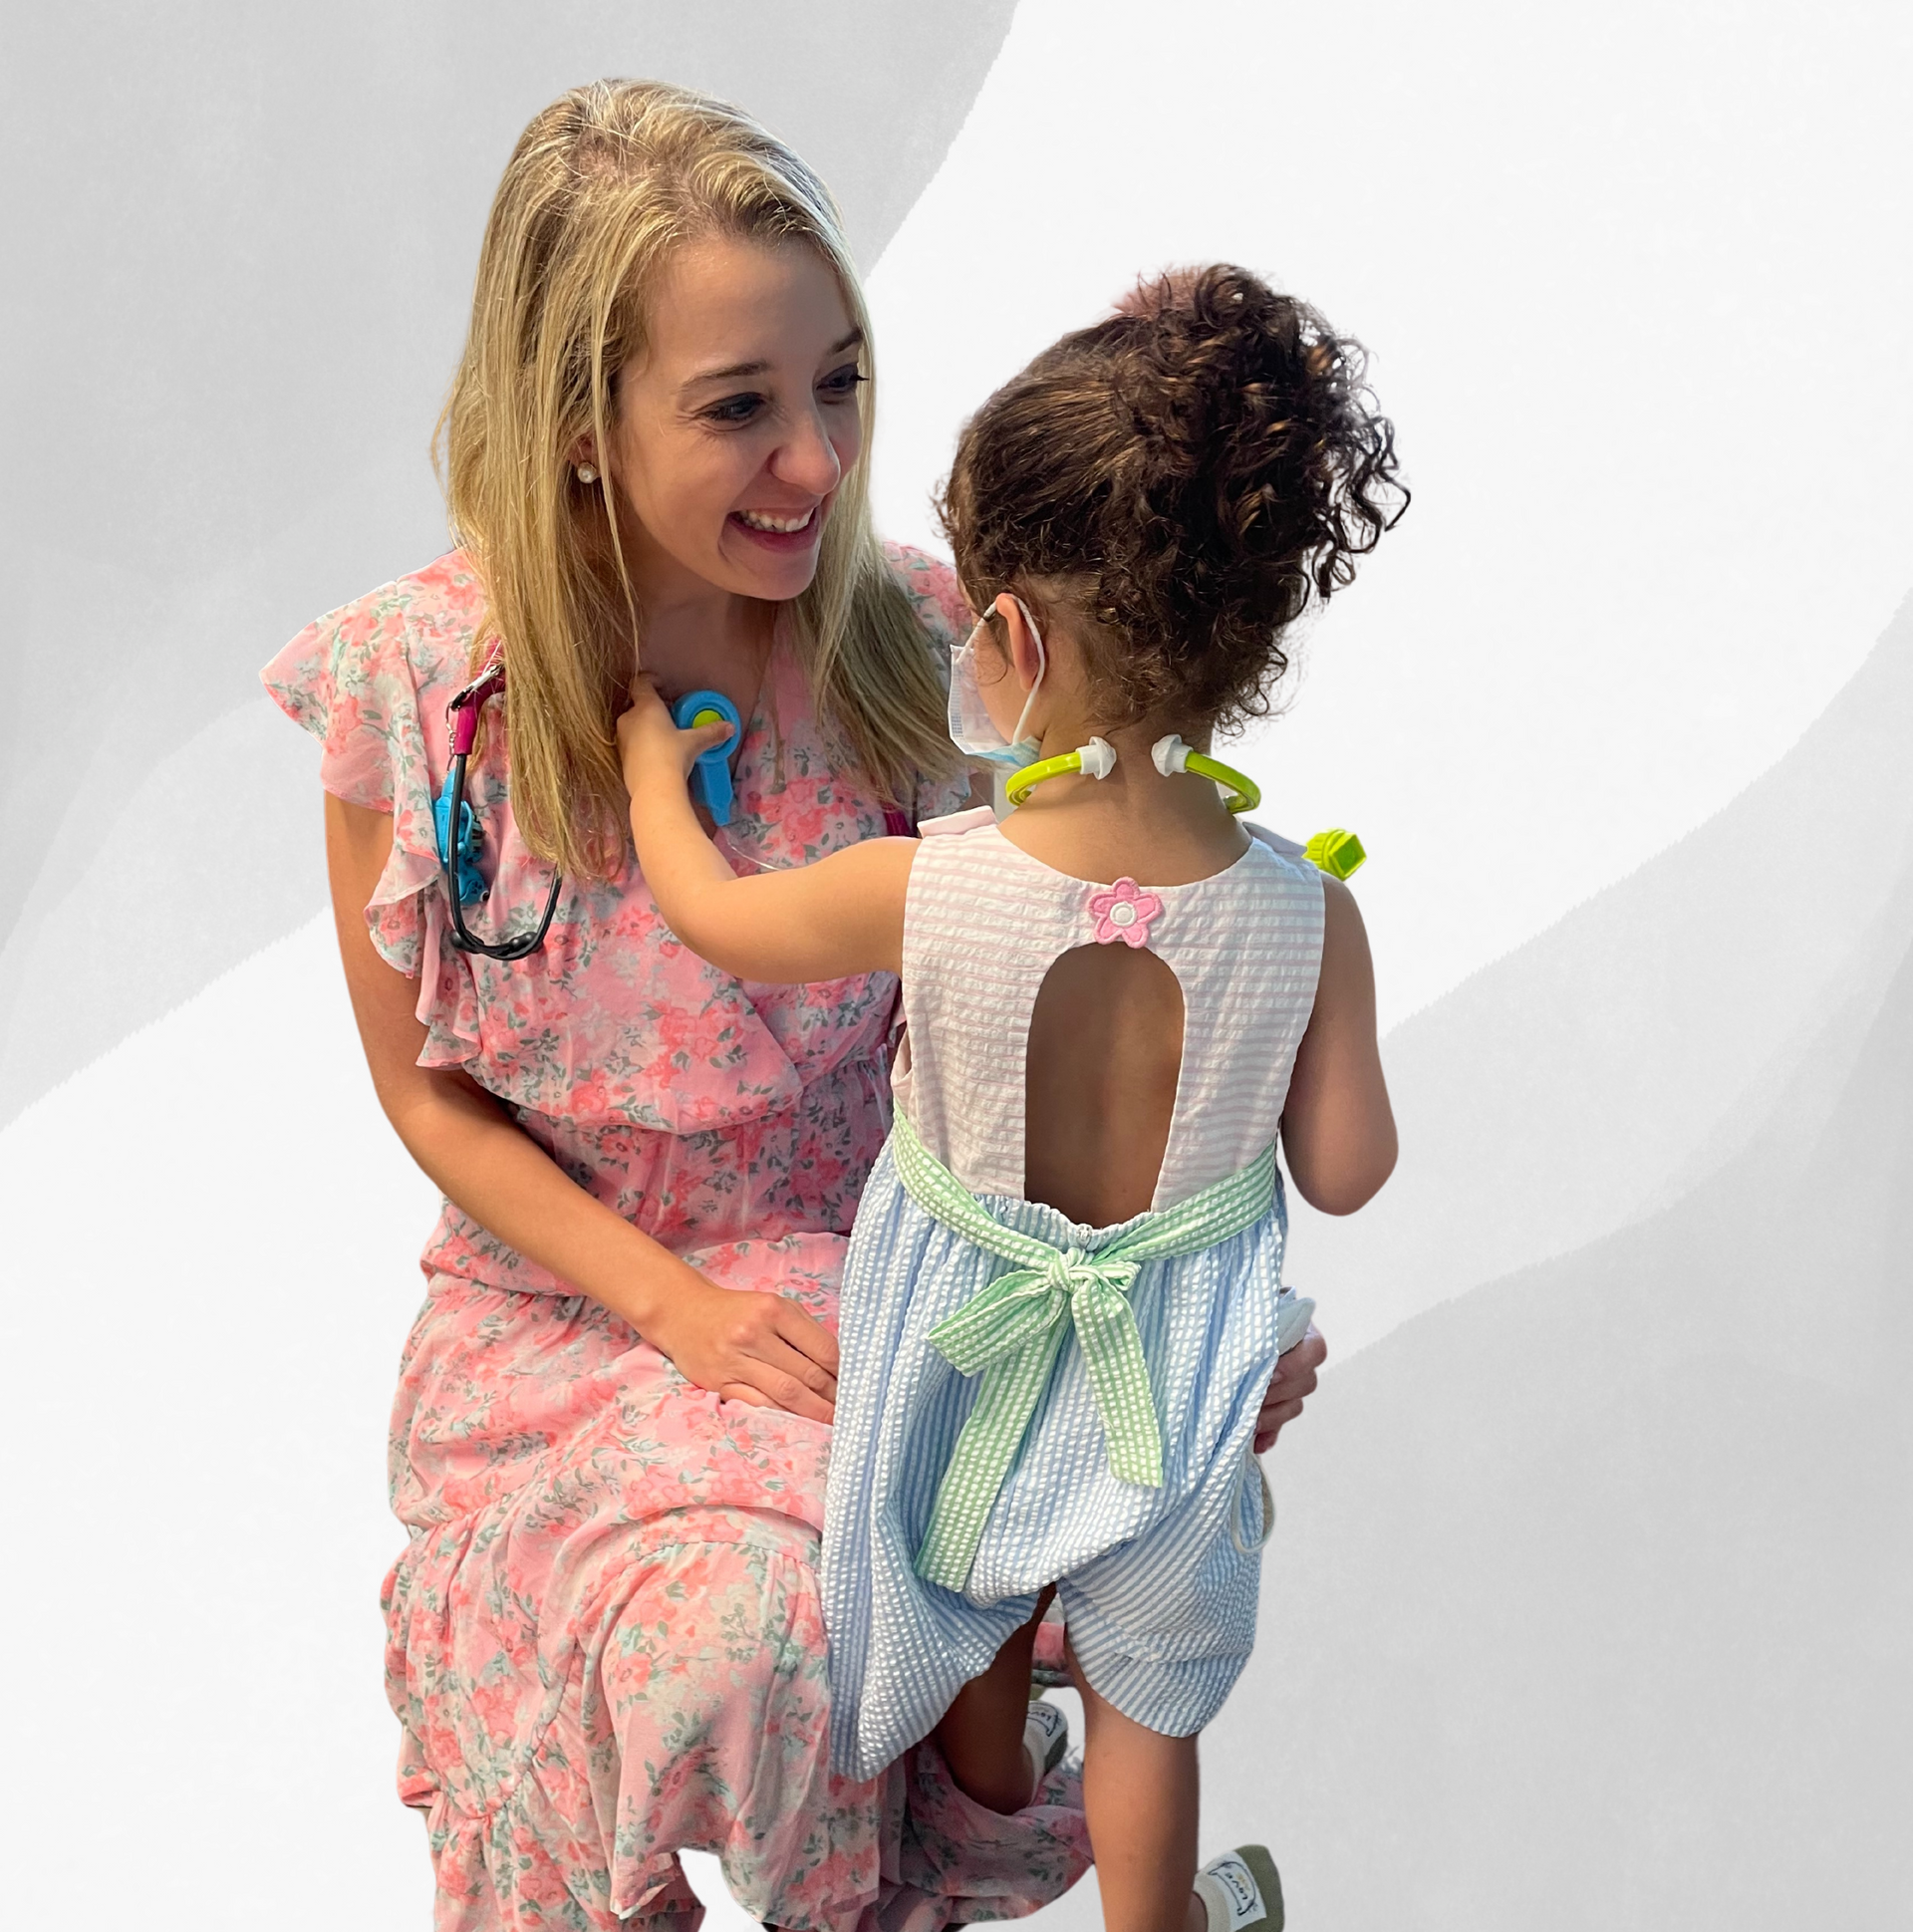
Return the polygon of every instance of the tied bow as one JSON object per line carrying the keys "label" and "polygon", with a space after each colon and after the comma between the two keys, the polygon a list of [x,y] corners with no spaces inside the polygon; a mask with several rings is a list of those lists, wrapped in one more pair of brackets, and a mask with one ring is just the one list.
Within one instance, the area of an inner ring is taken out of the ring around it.
{"label": "tied bow", "polygon": [[1110,1470],[1119,1480],[1155,1488],[1162,1484],[1162,1445],[1142,1343],[1128,1293],[1141,1263],[1113,1252],[1092,1253],[1073,1246],[1048,1249],[1042,1261],[1001,1274],[931,1331],[929,1340],[960,1374],[984,1376],[976,1403],[957,1440],[916,1565],[920,1575],[954,1590],[963,1587],[989,1513],[1045,1388],[1072,1321],[1106,1436]]}
{"label": "tied bow", "polygon": [[1129,1293],[1144,1262],[1197,1251],[1243,1230],[1267,1213],[1276,1195],[1272,1148],[1244,1169],[1170,1210],[1149,1214],[1100,1248],[1058,1247],[997,1223],[954,1175],[923,1146],[906,1115],[896,1113],[889,1151],[906,1191],[932,1218],[1012,1265],[930,1331],[929,1341],[960,1374],[981,1376],[981,1386],[941,1483],[915,1568],[925,1579],[956,1591],[964,1589],[986,1521],[1049,1381],[1064,1338],[1074,1328],[1106,1437],[1109,1468],[1118,1480],[1154,1489],[1163,1483],[1162,1442],[1146,1360]]}
{"label": "tied bow", "polygon": [[1109,1444],[1110,1467],[1119,1480],[1157,1488],[1162,1482],[1161,1438],[1150,1394],[1144,1352],[1128,1293],[1141,1264],[1116,1254],[1104,1257],[1075,1246],[1052,1252],[1041,1265],[1018,1268],[995,1278],[966,1304],[932,1330],[929,1340],[960,1374],[975,1375],[1010,1357],[1026,1354],[1052,1355],[1072,1317]]}

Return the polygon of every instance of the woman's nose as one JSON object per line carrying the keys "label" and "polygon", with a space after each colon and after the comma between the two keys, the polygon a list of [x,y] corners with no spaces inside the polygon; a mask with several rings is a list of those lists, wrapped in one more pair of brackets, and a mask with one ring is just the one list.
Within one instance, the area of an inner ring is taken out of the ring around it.
{"label": "woman's nose", "polygon": [[815,410],[804,412],[793,424],[791,432],[772,458],[771,471],[779,480],[820,497],[828,494],[838,486],[845,464],[823,421]]}

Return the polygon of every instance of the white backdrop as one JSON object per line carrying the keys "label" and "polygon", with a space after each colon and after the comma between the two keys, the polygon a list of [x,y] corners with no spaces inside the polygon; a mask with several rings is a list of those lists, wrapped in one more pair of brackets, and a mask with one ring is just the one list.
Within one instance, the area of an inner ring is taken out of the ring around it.
{"label": "white backdrop", "polygon": [[[1244,747],[1281,830],[1355,825],[1405,1147],[1397,1180],[1352,1223],[1298,1215],[1292,1264],[1337,1352],[1318,1398],[1269,1464],[1281,1504],[1256,1662],[1207,1743],[1206,1843],[1272,1842],[1301,1928],[1888,1927],[1905,1915],[1907,1856],[1913,1206],[1913,615],[1894,616],[1913,579],[1907,15],[1888,5],[1549,8],[1023,2],[967,8],[613,6],[351,9],[290,25],[209,3],[168,22],[108,5],[37,23],[8,64],[16,303],[9,306],[7,936],[0,963],[0,1171],[24,1480],[5,1616],[19,1658],[8,1786],[21,1924],[132,1910],[155,1926],[422,1926],[429,1892],[417,1822],[392,1800],[375,1589],[398,1540],[383,1496],[384,1413],[432,1202],[373,1107],[322,914],[314,754],[246,679],[311,614],[424,560],[439,542],[423,453],[490,188],[517,127],[567,80],[646,70],[730,92],[787,132],[838,186],[870,270],[884,390],[875,478],[886,528],[916,538],[962,413],[1144,267],[1222,256],[1267,271],[1367,343],[1417,496],[1407,520],[1311,636],[1292,709]],[[1093,1883],[1042,1917],[1092,1925]]]}

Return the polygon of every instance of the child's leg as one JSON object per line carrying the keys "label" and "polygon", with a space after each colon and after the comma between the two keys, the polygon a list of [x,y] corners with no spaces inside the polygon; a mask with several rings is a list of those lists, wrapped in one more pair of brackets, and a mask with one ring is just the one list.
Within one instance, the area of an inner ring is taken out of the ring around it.
{"label": "child's leg", "polygon": [[987,1808],[1006,1815],[1022,1809],[1032,1795],[1031,1770],[1024,1748],[1025,1726],[1029,1713],[1031,1669],[1036,1632],[1055,1590],[1053,1585],[1042,1591],[1031,1619],[1011,1635],[986,1671],[963,1686],[934,1733],[959,1791]]}
{"label": "child's leg", "polygon": [[1197,1870],[1199,1773],[1196,1737],[1170,1738],[1138,1724],[1096,1695],[1070,1648],[1068,1662],[1085,1710],[1083,1793],[1106,1932],[1204,1932],[1208,1913],[1193,1888]]}

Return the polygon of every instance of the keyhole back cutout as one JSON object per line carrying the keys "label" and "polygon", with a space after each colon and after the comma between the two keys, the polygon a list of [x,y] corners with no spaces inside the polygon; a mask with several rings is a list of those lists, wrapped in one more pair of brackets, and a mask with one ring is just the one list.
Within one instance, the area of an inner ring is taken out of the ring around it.
{"label": "keyhole back cutout", "polygon": [[1045,974],[1032,1011],[1025,1062],[1024,1195],[1090,1227],[1106,1227],[1129,1220],[1151,1207],[1171,1132],[1183,1056],[1186,1002],[1176,974],[1164,960],[1147,948],[1091,944],[1060,954]]}

